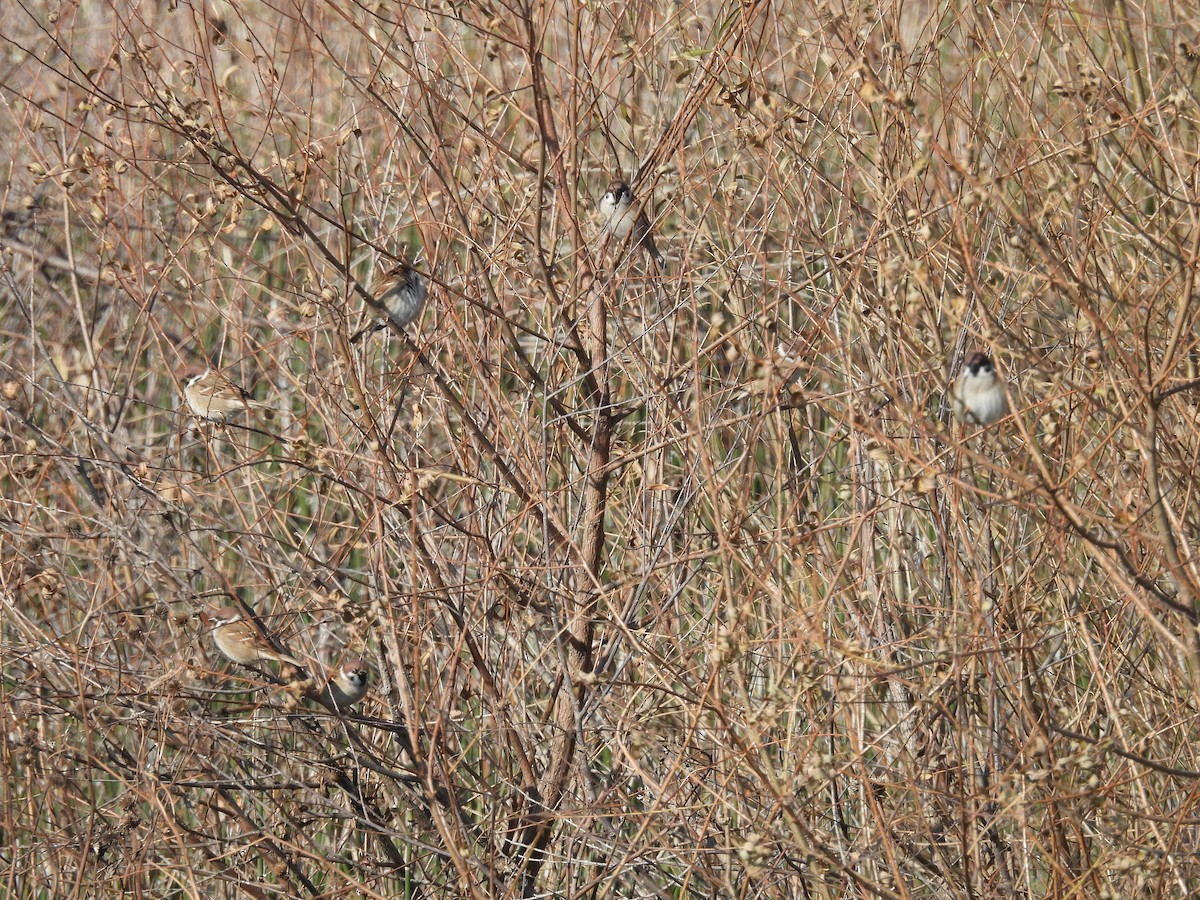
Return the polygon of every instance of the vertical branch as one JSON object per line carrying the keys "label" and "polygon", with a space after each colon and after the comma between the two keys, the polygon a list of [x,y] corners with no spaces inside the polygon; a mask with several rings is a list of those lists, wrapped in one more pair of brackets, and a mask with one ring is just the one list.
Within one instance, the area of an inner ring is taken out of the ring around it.
{"label": "vertical branch", "polygon": [[[579,254],[579,296],[585,311],[583,380],[591,388],[592,416],[584,490],[580,553],[581,572],[570,608],[566,612],[561,647],[565,666],[566,687],[555,696],[552,717],[555,729],[551,742],[548,765],[540,787],[540,802],[544,810],[556,809],[566,789],[576,749],[576,711],[585,687],[576,678],[591,669],[595,624],[594,620],[605,549],[605,518],[612,423],[607,367],[607,309],[605,292],[599,289],[587,253]],[[523,19],[525,50],[530,63],[536,118],[540,135],[539,172],[543,197],[548,166],[553,172],[557,201],[569,221],[575,247],[586,247],[577,217],[572,214],[573,184],[566,171],[544,70],[541,46],[532,3],[525,6]],[[527,897],[533,892],[553,829],[552,820],[544,815],[531,818],[526,834],[527,855],[522,888]],[[545,270],[540,227],[537,234],[539,254]]]}

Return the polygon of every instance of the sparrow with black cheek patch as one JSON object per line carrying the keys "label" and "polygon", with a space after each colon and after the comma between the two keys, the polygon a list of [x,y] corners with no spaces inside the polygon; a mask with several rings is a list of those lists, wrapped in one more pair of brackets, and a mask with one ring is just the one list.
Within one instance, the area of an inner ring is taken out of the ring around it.
{"label": "sparrow with black cheek patch", "polygon": [[[405,261],[401,261],[383,273],[372,283],[369,292],[373,298],[383,305],[388,318],[399,327],[403,328],[416,319],[423,309],[427,294],[426,282],[415,269]],[[380,318],[361,327],[349,340],[354,343],[364,336],[386,327],[387,319]]]}
{"label": "sparrow with black cheek patch", "polygon": [[664,259],[654,243],[649,221],[643,208],[635,198],[629,185],[625,182],[618,179],[611,181],[597,208],[605,221],[604,230],[622,241],[632,233],[632,243],[643,248],[661,267],[664,263]]}
{"label": "sparrow with black cheek patch", "polygon": [[368,693],[369,670],[365,661],[360,658],[353,658],[343,662],[331,677],[323,693],[324,705],[330,705],[335,709],[344,711],[360,701]]}
{"label": "sparrow with black cheek patch", "polygon": [[183,396],[188,407],[196,417],[213,422],[226,422],[238,411],[256,409],[270,411],[269,405],[253,399],[249,393],[218,370],[208,367],[200,371],[190,372],[186,378],[183,389]]}
{"label": "sparrow with black cheek patch", "polygon": [[276,648],[274,644],[241,609],[233,606],[224,606],[211,615],[201,612],[201,621],[211,626],[211,632],[215,645],[227,659],[242,665],[251,665],[257,662],[274,660],[303,668],[303,664],[288,654]]}
{"label": "sparrow with black cheek patch", "polygon": [[955,416],[964,422],[988,425],[1002,418],[1008,412],[1008,403],[1003,382],[997,373],[990,357],[986,353],[975,351],[968,357],[953,389],[952,404]]}

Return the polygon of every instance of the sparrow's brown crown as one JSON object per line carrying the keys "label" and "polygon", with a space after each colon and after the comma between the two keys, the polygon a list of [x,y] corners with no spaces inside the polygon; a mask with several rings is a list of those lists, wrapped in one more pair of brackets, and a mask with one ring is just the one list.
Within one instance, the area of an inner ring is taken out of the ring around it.
{"label": "sparrow's brown crown", "polygon": [[990,356],[980,351],[976,351],[971,353],[967,359],[964,367],[976,376],[980,371],[990,371],[994,370],[994,366]]}
{"label": "sparrow's brown crown", "polygon": [[624,196],[631,196],[632,192],[628,183],[620,179],[614,179],[609,184],[605,193],[611,193],[619,200]]}

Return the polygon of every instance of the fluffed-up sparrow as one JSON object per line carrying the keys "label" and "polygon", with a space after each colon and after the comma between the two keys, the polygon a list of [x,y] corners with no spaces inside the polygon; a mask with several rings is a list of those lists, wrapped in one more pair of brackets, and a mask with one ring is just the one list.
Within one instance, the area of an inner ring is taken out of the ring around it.
{"label": "fluffed-up sparrow", "polygon": [[326,705],[331,705],[338,710],[346,710],[361,700],[368,693],[369,683],[369,668],[362,658],[352,658],[343,662],[330,678],[323,694]]}
{"label": "fluffed-up sparrow", "polygon": [[664,263],[664,259],[654,243],[649,221],[643,208],[635,198],[629,185],[622,180],[614,179],[609,185],[599,203],[599,211],[605,222],[604,229],[618,239],[623,240],[633,233],[632,243],[643,248],[661,267]]}
{"label": "fluffed-up sparrow", "polygon": [[276,648],[272,642],[242,610],[233,606],[224,606],[210,615],[201,613],[202,621],[212,626],[211,632],[215,645],[227,659],[245,666],[261,661],[277,661],[303,668],[303,664],[288,654]]}
{"label": "fluffed-up sparrow", "polygon": [[1004,384],[998,375],[991,359],[987,354],[977,351],[970,354],[953,387],[952,403],[955,416],[963,422],[985,425],[993,423],[1003,417],[1009,409]]}
{"label": "fluffed-up sparrow", "polygon": [[270,411],[269,405],[253,399],[249,393],[218,370],[207,367],[202,371],[187,375],[183,389],[183,394],[186,404],[194,415],[201,419],[213,422],[226,422],[236,413],[243,410],[256,409]]}
{"label": "fluffed-up sparrow", "polygon": [[[383,305],[389,319],[402,329],[416,319],[423,309],[427,294],[426,282],[413,267],[405,261],[400,261],[378,277],[371,286],[369,292],[373,298]],[[386,327],[387,322],[382,317],[361,327],[350,339],[352,343],[369,334]]]}

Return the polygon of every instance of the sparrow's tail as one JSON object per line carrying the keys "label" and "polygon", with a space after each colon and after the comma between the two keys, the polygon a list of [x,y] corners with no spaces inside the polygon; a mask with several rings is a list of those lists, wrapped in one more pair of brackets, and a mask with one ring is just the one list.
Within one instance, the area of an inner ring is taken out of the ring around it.
{"label": "sparrow's tail", "polygon": [[265,418],[269,419],[273,419],[278,410],[275,406],[263,401],[248,399],[246,405],[248,409],[256,410],[262,412]]}
{"label": "sparrow's tail", "polygon": [[661,268],[665,267],[665,261],[663,256],[656,246],[652,235],[647,231],[643,238],[642,243],[646,251],[657,264]]}
{"label": "sparrow's tail", "polygon": [[308,665],[281,649],[277,648],[272,651],[272,656],[277,662],[289,664],[306,673],[308,669]]}
{"label": "sparrow's tail", "polygon": [[350,336],[349,341],[352,344],[356,343],[365,336],[368,336],[386,327],[387,324],[385,320],[378,320],[369,322],[358,329],[354,334]]}

